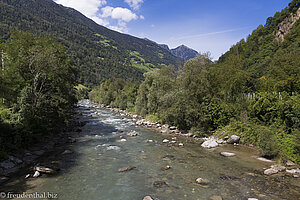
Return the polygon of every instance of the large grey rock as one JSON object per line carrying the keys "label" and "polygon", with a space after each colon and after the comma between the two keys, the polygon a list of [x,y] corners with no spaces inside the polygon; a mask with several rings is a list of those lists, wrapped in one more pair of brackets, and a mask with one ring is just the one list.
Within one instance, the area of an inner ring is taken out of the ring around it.
{"label": "large grey rock", "polygon": [[253,156],[253,158],[257,158],[255,159],[265,162],[271,162],[269,163],[273,162],[274,162],[274,161],[261,157]]}
{"label": "large grey rock", "polygon": [[205,148],[214,148],[218,146],[219,144],[215,141],[217,140],[211,139],[210,139],[206,141],[201,144],[202,147]]}
{"label": "large grey rock", "polygon": [[211,182],[209,180],[201,178],[198,178],[194,181],[197,181],[195,182],[201,185],[207,185]]}
{"label": "large grey rock", "polygon": [[279,165],[272,165],[271,168],[279,171],[282,171],[286,169],[286,167]]}
{"label": "large grey rock", "polygon": [[153,200],[152,197],[148,196],[146,196],[142,199],[145,200]]}
{"label": "large grey rock", "polygon": [[8,160],[6,160],[0,163],[0,167],[4,168],[5,169],[10,169],[16,166],[17,165],[12,162],[13,161]]}
{"label": "large grey rock", "polygon": [[36,178],[40,176],[40,172],[39,171],[35,171],[34,176],[33,174],[33,178]]}
{"label": "large grey rock", "polygon": [[300,174],[300,169],[298,168],[296,169],[287,170],[289,169],[286,170],[287,173],[296,174],[296,173]]}
{"label": "large grey rock", "polygon": [[237,155],[235,153],[225,152],[221,152],[220,154],[225,157],[232,157]]}
{"label": "large grey rock", "polygon": [[33,170],[37,171],[41,173],[52,174],[56,174],[57,172],[58,171],[47,167],[39,166],[37,166],[33,168],[35,169]]}
{"label": "large grey rock", "polygon": [[277,169],[269,168],[270,169],[266,169],[264,172],[265,175],[270,175],[278,173],[278,170]]}
{"label": "large grey rock", "polygon": [[169,143],[169,140],[167,139],[165,139],[161,142],[165,143]]}
{"label": "large grey rock", "polygon": [[240,137],[236,135],[231,135],[227,141],[228,144],[231,144],[238,143],[240,139]]}
{"label": "large grey rock", "polygon": [[286,164],[286,166],[290,167],[291,166],[296,166],[294,165],[296,164],[291,161],[287,161]]}

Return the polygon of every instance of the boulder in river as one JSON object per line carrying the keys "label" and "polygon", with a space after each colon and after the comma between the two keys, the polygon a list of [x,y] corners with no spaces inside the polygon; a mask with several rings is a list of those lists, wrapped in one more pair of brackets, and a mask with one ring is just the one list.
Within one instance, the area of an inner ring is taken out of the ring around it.
{"label": "boulder in river", "polygon": [[270,169],[266,169],[264,172],[265,175],[270,175],[278,173],[278,170],[277,169],[269,168]]}
{"label": "boulder in river", "polygon": [[153,200],[151,196],[146,196],[142,199],[145,200]]}
{"label": "boulder in river", "polygon": [[286,169],[287,174],[288,173],[295,174],[300,174],[300,169],[298,168],[296,169],[292,169],[290,170]]}
{"label": "boulder in river", "polygon": [[33,178],[36,178],[40,176],[40,172],[39,171],[35,171],[34,175],[33,173]]}
{"label": "boulder in river", "polygon": [[153,184],[154,187],[159,188],[166,186],[168,186],[168,184],[164,181],[155,181]]}
{"label": "boulder in river", "polygon": [[204,148],[214,148],[218,146],[219,145],[216,141],[215,139],[210,139],[208,140],[204,142],[203,142],[201,146]]}
{"label": "boulder in river", "polygon": [[182,143],[177,144],[182,147],[185,145]]}
{"label": "boulder in river", "polygon": [[136,131],[132,131],[128,133],[127,132],[127,136],[131,137],[135,137],[139,135],[138,134]]}
{"label": "boulder in river", "polygon": [[161,170],[166,170],[171,169],[171,166],[167,165],[163,167],[162,166]]}
{"label": "boulder in river", "polygon": [[120,142],[126,142],[127,140],[123,138],[123,139],[120,140]]}
{"label": "boulder in river", "polygon": [[136,168],[135,166],[129,166],[127,167],[121,168],[117,171],[122,172],[127,172],[132,170]]}
{"label": "boulder in river", "polygon": [[69,150],[65,150],[62,154],[63,155],[72,154],[73,152]]}
{"label": "boulder in river", "polygon": [[255,159],[266,162],[274,162],[274,161],[261,157],[253,156],[253,158],[257,158]]}
{"label": "boulder in river", "polygon": [[166,143],[170,142],[169,141],[168,139],[165,139],[161,142]]}
{"label": "boulder in river", "polygon": [[211,182],[209,180],[201,178],[198,178],[195,180],[197,184],[203,185],[207,185]]}
{"label": "boulder in river", "polygon": [[40,166],[36,166],[35,168],[34,166],[34,170],[42,173],[51,174],[55,174],[59,171],[57,170],[56,170],[46,167]]}
{"label": "boulder in river", "polygon": [[285,170],[286,168],[286,167],[279,165],[272,165],[271,168],[279,171],[279,172]]}
{"label": "boulder in river", "polygon": [[236,135],[231,135],[227,141],[228,144],[231,144],[238,143],[240,139],[240,137]]}
{"label": "boulder in river", "polygon": [[292,166],[296,166],[294,165],[296,164],[291,161],[287,161],[286,164],[286,166],[291,167]]}
{"label": "boulder in river", "polygon": [[220,154],[225,157],[232,157],[237,155],[235,153],[225,152],[221,152]]}
{"label": "boulder in river", "polygon": [[213,196],[212,196],[208,199],[213,200],[223,200],[221,196],[217,196],[215,195]]}

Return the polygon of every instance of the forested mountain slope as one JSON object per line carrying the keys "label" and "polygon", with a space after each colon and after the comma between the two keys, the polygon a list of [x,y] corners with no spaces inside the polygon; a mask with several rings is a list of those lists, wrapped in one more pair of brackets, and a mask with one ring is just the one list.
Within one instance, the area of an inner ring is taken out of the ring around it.
{"label": "forested mountain slope", "polygon": [[[299,20],[300,16],[300,0],[294,0],[284,9],[273,16],[268,18],[265,25],[261,25],[249,35],[246,40],[243,39],[233,47],[219,59],[218,64],[220,71],[227,71],[230,76],[227,76],[228,86],[236,87],[235,89],[240,92],[272,91],[270,90],[281,92],[283,91],[292,92],[300,90],[299,80],[300,56],[300,24]],[[235,77],[237,81],[234,83],[229,77]],[[245,88],[240,88],[243,84]],[[230,73],[234,71],[238,73]]]}
{"label": "forested mountain slope", "polygon": [[70,55],[74,58],[80,67],[81,71],[79,74],[78,80],[85,85],[90,86],[97,84],[106,79],[123,78],[129,80],[142,80],[144,72],[154,68],[172,64],[179,67],[182,63],[180,59],[174,56],[168,51],[151,42],[128,35],[115,32],[97,24],[74,9],[64,7],[55,3],[51,0],[0,0],[0,32],[2,42],[8,38],[10,30],[17,30],[30,31],[40,35],[48,35],[52,36],[59,42],[67,47]]}

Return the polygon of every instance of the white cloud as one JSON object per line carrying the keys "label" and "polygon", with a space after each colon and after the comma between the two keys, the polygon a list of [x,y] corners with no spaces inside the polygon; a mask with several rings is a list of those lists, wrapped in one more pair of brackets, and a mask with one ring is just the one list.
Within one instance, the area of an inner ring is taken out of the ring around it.
{"label": "white cloud", "polygon": [[115,8],[108,6],[105,7],[101,9],[102,13],[101,17],[105,18],[110,17],[113,19],[121,20],[122,21],[129,22],[129,21],[138,19],[138,16],[130,10],[126,8],[117,7]]}
{"label": "white cloud", "polygon": [[129,6],[135,10],[137,10],[141,7],[141,3],[142,4],[144,0],[125,0],[125,1]]}
{"label": "white cloud", "polygon": [[[127,23],[133,20],[144,19],[143,15],[138,16],[133,12],[130,9],[119,7],[104,6],[107,4],[107,0],[54,0],[55,2],[64,6],[73,8],[77,10],[86,16],[94,21],[99,24],[120,32],[128,32]],[[125,0],[125,2],[129,4],[130,7],[136,10],[140,8],[140,7],[144,0]],[[117,20],[115,24],[113,20]]]}
{"label": "white cloud", "polygon": [[55,0],[55,2],[64,6],[73,8],[80,12],[89,18],[90,18],[96,22],[97,23],[105,26],[109,23],[107,21],[100,18],[97,14],[97,13],[99,10],[99,8],[107,4],[107,1],[105,0]]}

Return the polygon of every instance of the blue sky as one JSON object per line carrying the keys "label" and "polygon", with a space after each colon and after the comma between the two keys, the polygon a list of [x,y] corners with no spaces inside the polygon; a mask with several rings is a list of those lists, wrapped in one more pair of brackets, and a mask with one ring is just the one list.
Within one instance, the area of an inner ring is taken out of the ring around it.
{"label": "blue sky", "polygon": [[147,38],[157,42],[166,44],[173,48],[183,44],[200,52],[205,52],[210,51],[213,58],[215,60],[224,53],[234,44],[242,39],[247,37],[258,25],[265,24],[266,19],[286,7],[291,0],[188,0],[93,0],[53,0],[58,3],[66,6],[75,8],[98,23],[112,29],[142,38]]}

